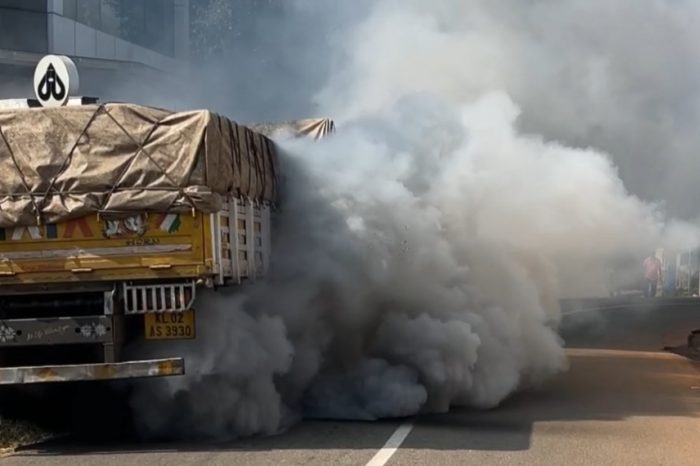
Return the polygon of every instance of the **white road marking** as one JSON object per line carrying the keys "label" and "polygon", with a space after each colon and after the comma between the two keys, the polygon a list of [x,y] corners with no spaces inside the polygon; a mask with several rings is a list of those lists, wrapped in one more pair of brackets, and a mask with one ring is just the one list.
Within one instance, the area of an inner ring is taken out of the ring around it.
{"label": "white road marking", "polygon": [[395,453],[407,437],[413,428],[414,427],[412,423],[405,423],[398,427],[397,429],[387,441],[386,443],[365,466],[384,466]]}

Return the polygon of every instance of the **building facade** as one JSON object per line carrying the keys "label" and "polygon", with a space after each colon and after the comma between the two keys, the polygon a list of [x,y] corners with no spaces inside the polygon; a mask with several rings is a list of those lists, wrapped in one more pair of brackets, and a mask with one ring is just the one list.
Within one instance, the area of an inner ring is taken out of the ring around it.
{"label": "building facade", "polygon": [[116,99],[132,97],[120,95],[120,89],[133,91],[133,83],[156,79],[169,79],[183,72],[189,57],[189,0],[0,0],[0,97],[24,97],[31,88],[31,76],[35,65],[42,56],[48,54],[68,55],[75,61],[81,75],[81,89],[83,94]]}

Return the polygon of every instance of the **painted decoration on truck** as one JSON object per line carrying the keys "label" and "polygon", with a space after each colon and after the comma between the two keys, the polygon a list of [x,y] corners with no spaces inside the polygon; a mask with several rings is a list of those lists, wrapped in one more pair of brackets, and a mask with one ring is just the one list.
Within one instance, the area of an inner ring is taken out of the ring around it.
{"label": "painted decoration on truck", "polygon": [[105,326],[101,323],[91,322],[93,323],[86,324],[80,327],[80,331],[82,336],[86,338],[97,338],[105,336],[107,334],[107,330]]}
{"label": "painted decoration on truck", "polygon": [[179,214],[164,214],[160,223],[160,230],[172,234],[178,232],[180,228],[181,224],[181,219]]}
{"label": "painted decoration on truck", "polygon": [[46,238],[49,239],[58,239],[58,226],[55,224],[49,224],[47,225],[46,226]]}
{"label": "painted decoration on truck", "polygon": [[110,239],[115,238],[135,236],[143,236],[148,231],[148,227],[146,219],[144,215],[139,215],[123,219],[113,220],[108,220],[103,223],[103,236]]}
{"label": "painted decoration on truck", "polygon": [[[94,237],[94,236],[86,217],[76,219],[66,222],[63,237],[65,239],[74,239],[82,237],[83,238],[90,238]],[[79,235],[75,234],[79,233]]]}
{"label": "painted decoration on truck", "polygon": [[0,342],[5,343],[13,341],[16,339],[17,333],[13,328],[8,326],[3,322],[0,326]]}
{"label": "painted decoration on truck", "polygon": [[84,219],[72,220],[64,224],[63,235],[59,237],[58,226],[54,224],[49,224],[42,227],[35,226],[27,227],[9,228],[11,229],[0,228],[0,241],[21,241],[30,240],[57,239],[61,238],[66,239],[93,238],[94,234],[88,222]]}
{"label": "painted decoration on truck", "polygon": [[52,224],[37,226],[10,228],[0,228],[0,241],[14,241],[18,242],[47,240],[65,240],[98,239],[101,232],[101,237],[108,239],[143,237],[150,231],[154,232],[161,231],[170,234],[180,233],[183,227],[183,221],[180,214],[167,213],[149,216],[144,214],[123,219],[108,220],[100,222],[88,217],[74,219],[58,225]]}
{"label": "painted decoration on truck", "polygon": [[39,227],[33,226],[31,227],[14,228],[13,230],[11,239],[14,241],[22,241],[25,237],[25,233],[28,238],[36,240],[43,238]]}

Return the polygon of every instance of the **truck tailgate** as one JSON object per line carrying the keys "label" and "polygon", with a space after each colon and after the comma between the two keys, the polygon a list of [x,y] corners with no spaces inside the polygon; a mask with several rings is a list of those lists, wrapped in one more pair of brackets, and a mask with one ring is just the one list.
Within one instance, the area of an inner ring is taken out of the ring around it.
{"label": "truck tailgate", "polygon": [[208,273],[206,238],[209,233],[208,223],[204,214],[145,214],[122,220],[101,220],[95,215],[85,217],[54,225],[0,229],[0,284],[47,283],[82,281],[125,280],[172,277],[198,277]]}

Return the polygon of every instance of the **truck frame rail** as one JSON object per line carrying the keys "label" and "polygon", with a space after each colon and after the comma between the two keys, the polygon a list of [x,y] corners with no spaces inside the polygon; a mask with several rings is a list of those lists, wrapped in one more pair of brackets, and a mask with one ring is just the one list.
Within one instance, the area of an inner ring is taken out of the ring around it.
{"label": "truck frame rail", "polygon": [[159,359],[121,362],[117,363],[105,363],[66,365],[42,366],[8,367],[0,368],[0,385],[90,381],[127,379],[184,375],[185,369],[183,358],[170,358],[168,359]]}

